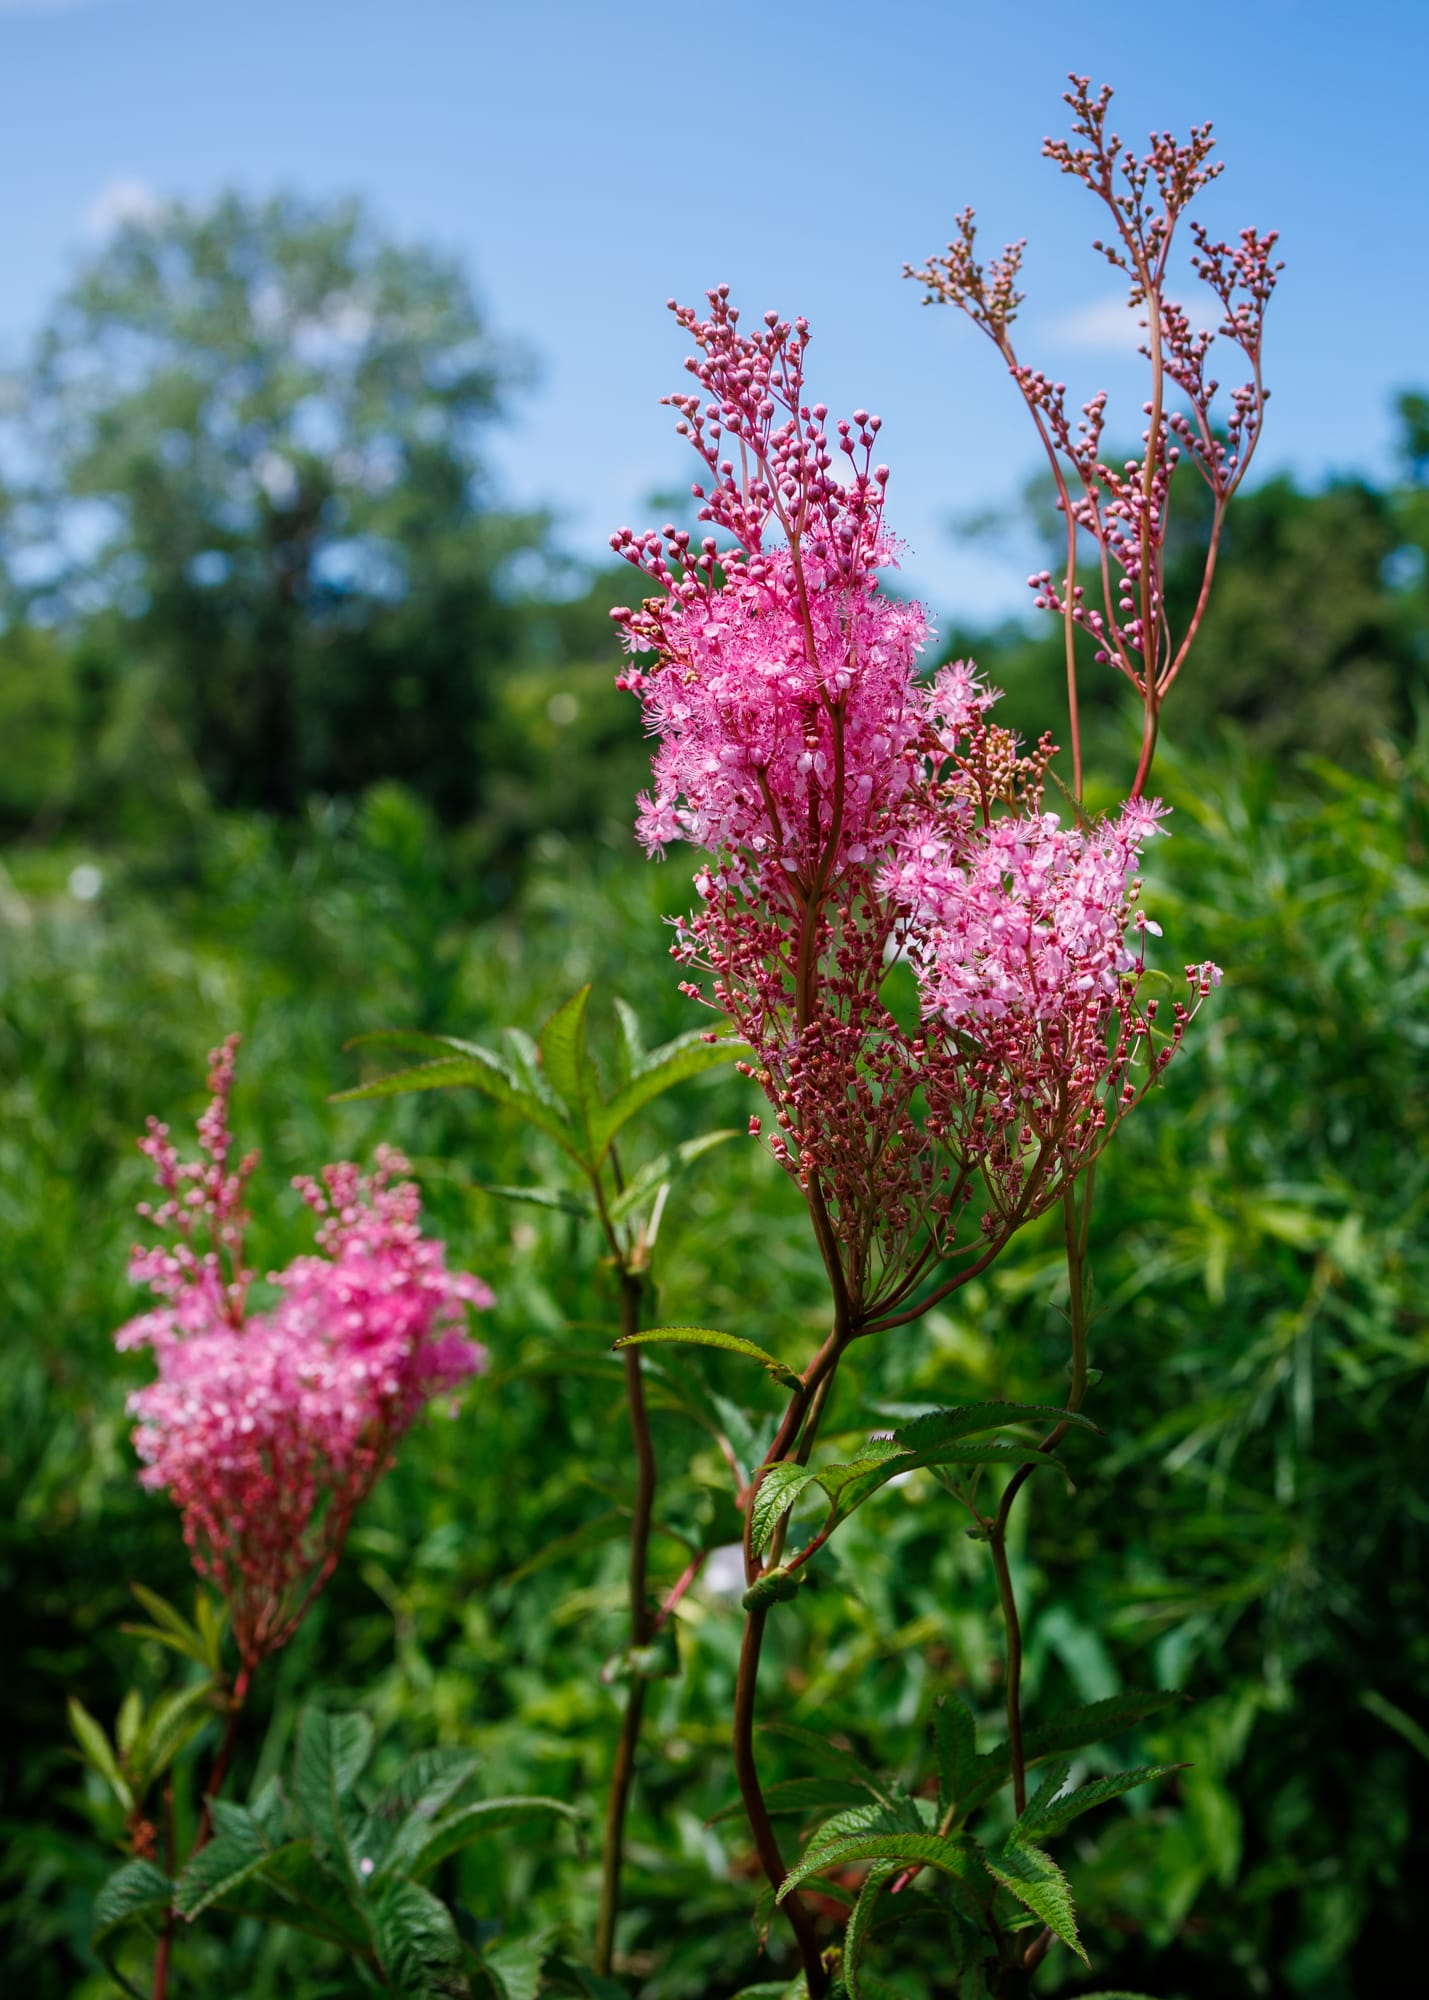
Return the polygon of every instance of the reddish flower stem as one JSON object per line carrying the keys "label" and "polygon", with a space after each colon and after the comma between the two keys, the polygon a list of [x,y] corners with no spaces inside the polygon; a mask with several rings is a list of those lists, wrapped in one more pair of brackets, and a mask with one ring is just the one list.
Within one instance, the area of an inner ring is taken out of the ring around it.
{"label": "reddish flower stem", "polygon": [[[613,1960],[615,1927],[619,1911],[624,1829],[648,1686],[645,1676],[633,1670],[610,1783],[603,1844],[601,1890],[594,1953],[594,1970],[601,1977],[609,1977]],[[654,1631],[646,1601],[648,1556],[657,1472],[643,1386],[642,1360],[638,1348],[623,1348],[628,1409],[636,1457],[636,1491],[632,1517],[629,1572],[630,1644],[632,1650],[647,1645]],[[621,1275],[621,1335],[638,1332],[645,1284],[640,1275],[624,1269]]]}

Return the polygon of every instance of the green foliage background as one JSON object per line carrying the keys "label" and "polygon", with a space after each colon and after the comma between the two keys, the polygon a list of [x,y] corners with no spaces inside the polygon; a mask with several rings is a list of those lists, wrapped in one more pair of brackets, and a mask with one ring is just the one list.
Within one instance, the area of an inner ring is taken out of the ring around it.
{"label": "green foliage background", "polygon": [[[603,613],[620,582],[596,578],[584,596],[485,585],[464,748],[481,766],[456,794],[450,766],[423,797],[421,757],[402,733],[393,774],[344,788],[330,771],[262,812],[167,700],[153,605],[49,623],[17,609],[0,641],[0,815],[13,837],[0,870],[0,1219],[7,1326],[0,1357],[0,1568],[8,1609],[0,1884],[2,1984],[40,2000],[95,2000],[112,1990],[86,1944],[93,1893],[123,1848],[118,1816],[65,1746],[65,1691],[108,1720],[131,1681],[157,1690],[167,1663],[121,1630],[134,1577],[185,1602],[189,1569],[170,1508],[136,1487],[123,1401],[145,1370],[110,1339],[135,1306],[123,1274],[144,1173],[132,1141],[151,1110],[183,1129],[201,1105],[203,1052],[229,1029],[243,1030],[237,1130],[264,1151],[254,1246],[262,1269],[286,1260],[307,1234],[288,1176],[393,1139],[418,1160],[434,1229],[496,1288],[489,1377],[420,1432],[360,1518],[342,1569],[300,1636],[262,1681],[239,1764],[240,1787],[289,1758],[300,1705],[362,1706],[377,1724],[379,1771],[436,1742],[479,1750],[491,1792],[542,1792],[599,1813],[621,1695],[600,1673],[621,1642],[627,1460],[610,1288],[585,1224],[483,1195],[479,1184],[559,1181],[555,1150],[476,1096],[334,1106],[329,1096],[367,1073],[345,1041],[382,1025],[494,1037],[509,1022],[532,1029],[587,979],[598,1026],[617,992],[639,1006],[652,1041],[692,1026],[662,922],[688,902],[687,864],[638,861],[626,829],[645,765],[633,708],[612,693]],[[1097,1442],[1068,1446],[1077,1493],[1032,1483],[1017,1558],[1029,1638],[1028,1710],[1147,1684],[1186,1688],[1194,1703],[1140,1734],[1137,1755],[1190,1768],[1063,1843],[1095,1974],[1053,1955],[1038,1991],[1134,1988],[1175,2000],[1327,2000],[1376,1990],[1412,1957],[1429,1785],[1429,1638],[1423,1620],[1429,1273],[1429,743],[1415,721],[1426,651],[1423,407],[1408,399],[1405,484],[1387,493],[1351,480],[1314,495],[1277,480],[1241,500],[1215,613],[1161,771],[1176,814],[1146,887],[1168,967],[1214,955],[1227,977],[1158,1095],[1131,1120],[1100,1173],[1093,1237]],[[921,1474],[856,1516],[817,1585],[775,1614],[763,1683],[765,1708],[923,1780],[934,1698],[957,1689],[996,1726],[1000,1633],[985,1555]],[[632,1819],[621,1976],[645,2000],[704,2000],[771,1974],[752,1925],[757,1869],[739,1818],[710,1821],[735,1797],[725,1737],[740,1619],[734,1599],[697,1587],[678,1619],[679,1677],[656,1684]],[[660,1317],[726,1327],[796,1356],[822,1334],[821,1279],[795,1192],[755,1143],[734,1141],[677,1185],[662,1236]],[[1039,1226],[954,1304],[854,1357],[827,1426],[862,1434],[869,1405],[1060,1395],[1059,1244]],[[597,1885],[592,1846],[545,1832],[491,1841],[446,1865],[439,1885],[498,1936],[588,1937]],[[657,1585],[739,1533],[723,1466],[706,1435],[657,1386]],[[181,1940],[175,1990],[308,2000],[349,1990],[317,1945],[219,1925]],[[1031,734],[1059,712],[1059,642],[1006,631],[976,649]],[[644,1130],[649,1152],[755,1109],[749,1086],[718,1072],[660,1102]],[[939,1993],[937,1939],[904,1934],[897,1960],[869,1958],[910,2000]],[[732,1358],[683,1364],[716,1393],[773,1417],[775,1393]],[[1124,768],[1127,725],[1108,699],[1093,718],[1093,765]],[[401,614],[437,633],[450,601],[416,593]],[[796,1744],[768,1739],[771,1775],[804,1770]],[[73,894],[80,864],[102,871],[98,895]],[[201,1743],[180,1772],[187,1813]]]}

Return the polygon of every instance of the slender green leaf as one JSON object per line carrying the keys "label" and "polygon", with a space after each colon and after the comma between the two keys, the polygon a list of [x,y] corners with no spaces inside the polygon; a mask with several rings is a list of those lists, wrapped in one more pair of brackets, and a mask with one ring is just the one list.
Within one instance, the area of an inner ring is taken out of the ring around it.
{"label": "slender green leaf", "polygon": [[126,1812],[132,1811],[135,1803],[132,1790],[121,1770],[115,1751],[106,1731],[76,1697],[70,1696],[68,1702],[69,1722],[85,1761],[104,1778]]}
{"label": "slender green leaf", "polygon": [[1065,1783],[1071,1767],[1069,1759],[1055,1759],[1049,1764],[1018,1822],[1020,1836],[1035,1837],[1036,1826]]}
{"label": "slender green leaf", "polygon": [[222,1663],[222,1646],[228,1623],[228,1607],[205,1589],[198,1593],[196,1605],[196,1624],[204,1654],[204,1662],[215,1679],[220,1674]]}
{"label": "slender green leaf", "polygon": [[993,1402],[930,1411],[897,1426],[892,1433],[900,1443],[915,1451],[993,1430],[1024,1424],[1048,1425],[1064,1424],[1101,1435],[1099,1427],[1084,1415],[1052,1406]]}
{"label": "slender green leaf", "polygon": [[989,1873],[1085,1963],[1090,1963],[1077,1932],[1074,1907],[1068,1882],[1055,1861],[1040,1848],[1015,1840],[996,1853],[984,1853],[982,1859]]}
{"label": "slender green leaf", "polygon": [[891,1439],[874,1438],[856,1460],[822,1467],[814,1477],[833,1502],[827,1526],[838,1526],[886,1483],[916,1469],[956,1465],[1049,1466],[1066,1473],[1056,1458],[1029,1446],[958,1439],[909,1450]]}
{"label": "slender green leaf", "polygon": [[763,1471],[753,1503],[751,1522],[752,1545],[756,1553],[762,1554],[768,1547],[780,1518],[794,1503],[801,1492],[815,1480],[816,1475],[805,1466],[781,1461],[770,1465]]}
{"label": "slender green leaf", "polygon": [[210,1679],[185,1688],[171,1691],[157,1700],[144,1722],[136,1748],[135,1763],[147,1784],[163,1773],[178,1754],[198,1735],[211,1719],[214,1688]]}
{"label": "slender green leaf", "polygon": [[[1028,1767],[1063,1752],[1072,1751],[1109,1739],[1145,1720],[1182,1704],[1185,1697],[1174,1691],[1129,1691],[1063,1711],[1028,1731],[1024,1738],[1024,1761]],[[1007,1745],[1002,1744],[978,1757],[974,1782],[959,1801],[959,1815],[963,1818],[994,1795],[1010,1777],[1011,1765]]]}
{"label": "slender green leaf", "polygon": [[976,1761],[975,1722],[970,1709],[960,1696],[955,1694],[938,1699],[934,1709],[934,1734],[939,1777],[939,1804],[943,1814],[952,1811],[973,1780]]}
{"label": "slender green leaf", "polygon": [[642,1065],[593,1116],[591,1128],[592,1147],[596,1164],[603,1160],[615,1135],[640,1109],[676,1084],[736,1059],[748,1058],[752,1052],[745,1043],[729,1040],[707,1041],[701,1031],[691,1031],[661,1046],[644,1058]]}
{"label": "slender green leaf", "polygon": [[334,1094],[333,1102],[359,1101],[429,1090],[470,1087],[514,1110],[553,1139],[577,1162],[584,1165],[583,1152],[559,1109],[517,1078],[498,1054],[473,1044],[458,1044],[449,1038],[407,1036],[400,1031],[382,1031],[357,1038],[360,1043],[379,1041],[394,1045],[435,1042],[446,1045],[447,1052],[419,1064]]}
{"label": "slender green leaf", "polygon": [[851,1837],[806,1854],[789,1872],[775,1897],[779,1903],[803,1881],[825,1869],[846,1866],[854,1862],[887,1860],[901,1867],[931,1867],[948,1876],[964,1882],[970,1871],[971,1859],[965,1843],[933,1833],[894,1832]]}
{"label": "slender green leaf", "polygon": [[595,1213],[594,1203],[588,1196],[568,1190],[474,1182],[468,1185],[486,1196],[539,1207],[587,1219]]}
{"label": "slender green leaf", "polygon": [[1077,1788],[1059,1798],[1056,1793],[1068,1767],[1053,1765],[1053,1771],[1063,1771],[1057,1787],[1049,1790],[1050,1779],[1030,1802],[1018,1821],[1021,1836],[1033,1839],[1047,1838],[1061,1831],[1083,1813],[1139,1787],[1187,1767],[1178,1764],[1141,1767],[1104,1777]]}
{"label": "slender green leaf", "polygon": [[581,1159],[590,1169],[596,1164],[591,1122],[602,1102],[598,1080],[587,1049],[586,1018],[591,988],[584,985],[551,1016],[538,1036],[542,1068],[550,1084],[568,1112],[580,1140]]}
{"label": "slender green leaf", "polygon": [[614,1342],[616,1348],[665,1342],[712,1347],[739,1354],[758,1361],[775,1382],[797,1388],[802,1386],[801,1379],[791,1367],[752,1341],[714,1329],[691,1326],[667,1326],[642,1331]]}
{"label": "slender green leaf", "polygon": [[616,1023],[616,1078],[618,1086],[625,1086],[640,1070],[648,1059],[642,1026],[636,1012],[623,998],[616,996],[612,1002]]}
{"label": "slender green leaf", "polygon": [[437,1821],[409,1861],[409,1872],[414,1876],[422,1875],[442,1860],[479,1839],[546,1814],[579,1824],[584,1817],[578,1809],[552,1798],[532,1795],[473,1802]]}
{"label": "slender green leaf", "polygon": [[143,1697],[137,1688],[131,1688],[126,1692],[117,1715],[115,1730],[115,1744],[122,1758],[128,1760],[138,1740],[142,1728],[144,1713]]}
{"label": "slender green leaf", "polygon": [[621,1192],[607,1203],[607,1212],[612,1222],[619,1222],[643,1203],[654,1196],[662,1185],[667,1185],[686,1167],[705,1153],[739,1135],[734,1128],[724,1128],[699,1135],[650,1161],[636,1172]]}
{"label": "slender green leaf", "polygon": [[858,1979],[859,1967],[880,1894],[889,1879],[898,1872],[898,1864],[894,1862],[877,1862],[870,1867],[845,1932],[842,1965],[842,1974],[849,2000],[866,2000]]}

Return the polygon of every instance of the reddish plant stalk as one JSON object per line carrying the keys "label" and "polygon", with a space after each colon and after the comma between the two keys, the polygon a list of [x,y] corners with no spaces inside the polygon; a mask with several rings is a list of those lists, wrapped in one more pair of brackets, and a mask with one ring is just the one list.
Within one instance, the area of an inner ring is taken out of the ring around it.
{"label": "reddish plant stalk", "polygon": [[[633,1667],[611,1778],[604,1831],[601,1890],[594,1953],[594,1971],[608,1978],[613,1964],[615,1926],[619,1912],[625,1823],[649,1681]],[[624,1348],[623,1352],[629,1417],[636,1456],[636,1488],[632,1519],[629,1568],[630,1644],[632,1651],[647,1645],[655,1630],[646,1600],[648,1557],[657,1474],[644,1390],[641,1356],[637,1348]],[[639,1274],[626,1269],[621,1272],[621,1335],[638,1332],[645,1286]]]}

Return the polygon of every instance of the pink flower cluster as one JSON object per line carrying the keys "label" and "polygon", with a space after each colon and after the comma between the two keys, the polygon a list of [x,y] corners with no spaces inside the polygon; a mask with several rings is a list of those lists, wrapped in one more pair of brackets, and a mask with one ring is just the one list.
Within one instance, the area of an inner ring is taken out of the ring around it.
{"label": "pink flower cluster", "polygon": [[[685,838],[712,856],[695,879],[701,905],[681,927],[675,955],[711,976],[711,997],[756,1050],[752,1069],[776,1111],[770,1147],[804,1187],[829,1271],[852,1319],[864,1325],[901,1305],[928,1265],[957,1252],[958,1217],[978,1184],[988,1199],[971,1256],[991,1254],[1017,1226],[1055,1200],[1168,1062],[1217,970],[1188,967],[1191,991],[1155,1047],[1157,1002],[1137,999],[1148,922],[1136,912],[1138,858],[1163,809],[1137,800],[1101,824],[1066,826],[1042,804],[1050,737],[1029,753],[988,718],[997,697],[963,661],[920,679],[926,615],[878,586],[892,552],[881,518],[887,468],[868,465],[879,422],[860,410],[834,433],[849,466],[838,480],[822,407],[802,400],[807,325],[766,316],[762,333],[745,337],[723,288],[709,294],[709,318],[678,310],[699,351],[687,364],[703,396],[671,398],[710,475],[694,488],[703,518],[729,531],[732,548],[676,531],[611,538],[657,589],[639,609],[617,609],[633,661],[619,682],[638,695],[656,745],[653,794],[640,802],[639,836],[651,852]],[[900,958],[913,967],[922,997],[922,1025],[909,1032],[883,1002],[889,967]]]}
{"label": "pink flower cluster", "polygon": [[165,1127],[153,1120],[141,1147],[153,1162],[164,1201],[140,1211],[171,1239],[162,1246],[136,1250],[131,1269],[163,1302],[119,1330],[117,1345],[152,1349],[159,1378],[129,1399],[145,1486],[168,1491],[179,1509],[196,1568],[225,1594],[245,1670],[285,1643],[336,1566],[354,1510],[390,1465],[395,1445],[432,1398],[451,1393],[485,1365],[485,1351],[466,1333],[466,1309],[490,1307],[493,1295],[478,1278],[446,1271],[444,1246],[420,1232],[420,1198],[400,1155],[383,1147],[370,1177],[343,1163],[296,1184],[321,1221],[317,1249],[272,1276],[278,1301],[264,1312],[248,1310],[242,1198],[255,1158],[231,1170],[228,1114],[237,1036],[211,1056],[212,1101],[199,1124],[200,1160],[182,1163]]}

